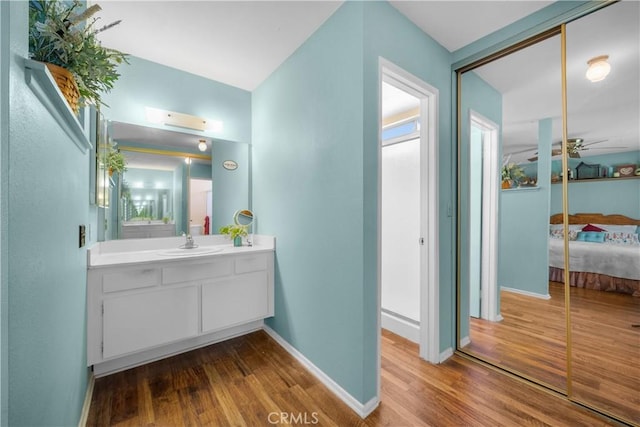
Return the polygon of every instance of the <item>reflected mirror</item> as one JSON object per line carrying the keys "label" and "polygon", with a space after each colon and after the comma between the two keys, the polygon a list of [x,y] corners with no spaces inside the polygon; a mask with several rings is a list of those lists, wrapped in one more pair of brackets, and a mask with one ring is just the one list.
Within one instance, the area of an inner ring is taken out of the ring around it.
{"label": "reflected mirror", "polygon": [[[98,240],[163,237],[186,234],[197,235],[215,233],[216,221],[224,223],[221,219],[230,217],[235,205],[248,203],[248,145],[216,140],[188,133],[118,122],[110,122],[108,128],[108,138],[127,159],[127,171],[109,177],[108,203],[103,203],[98,210],[98,220],[105,225]],[[233,160],[239,166],[232,170],[223,167],[224,160]]]}
{"label": "reflected mirror", "polygon": [[248,210],[244,209],[246,210],[241,210],[237,211],[234,215],[234,223],[237,225],[250,226],[254,221],[254,215],[252,211]]}
{"label": "reflected mirror", "polygon": [[459,108],[459,195],[459,233],[460,239],[458,303],[458,345],[460,350],[527,378],[531,378],[559,391],[566,391],[566,336],[563,286],[548,281],[548,244],[552,171],[551,164],[555,146],[562,136],[560,37],[555,35],[541,41],[529,42],[519,50],[459,74],[460,103]]}
{"label": "reflected mirror", "polygon": [[[640,424],[640,309],[640,247],[637,236],[640,219],[640,177],[634,174],[640,163],[640,2],[622,1],[567,24],[567,112],[569,138],[580,138],[581,144],[573,144],[569,159],[570,181],[568,187],[570,222],[575,231],[569,244],[570,270],[569,274],[571,338],[571,398],[633,424]],[[605,54],[610,73],[601,79],[587,77],[588,63]]]}

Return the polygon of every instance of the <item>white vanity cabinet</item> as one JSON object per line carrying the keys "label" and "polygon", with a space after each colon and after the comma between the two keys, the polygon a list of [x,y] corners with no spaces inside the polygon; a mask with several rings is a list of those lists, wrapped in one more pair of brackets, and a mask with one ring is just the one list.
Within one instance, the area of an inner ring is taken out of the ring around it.
{"label": "white vanity cabinet", "polygon": [[87,291],[88,306],[87,357],[89,366],[93,365],[95,375],[100,375],[120,370],[255,330],[261,327],[263,319],[274,315],[274,251],[249,251],[162,260],[139,263],[105,265],[89,268]]}

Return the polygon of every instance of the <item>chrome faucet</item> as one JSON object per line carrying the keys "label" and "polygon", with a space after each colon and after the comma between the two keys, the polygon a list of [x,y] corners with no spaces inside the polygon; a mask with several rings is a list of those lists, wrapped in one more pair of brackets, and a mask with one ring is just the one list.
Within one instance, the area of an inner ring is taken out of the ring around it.
{"label": "chrome faucet", "polygon": [[183,248],[188,249],[192,249],[196,247],[198,247],[197,246],[194,241],[193,237],[189,234],[184,234],[183,232],[183,236],[185,236],[186,240],[185,245],[184,243]]}

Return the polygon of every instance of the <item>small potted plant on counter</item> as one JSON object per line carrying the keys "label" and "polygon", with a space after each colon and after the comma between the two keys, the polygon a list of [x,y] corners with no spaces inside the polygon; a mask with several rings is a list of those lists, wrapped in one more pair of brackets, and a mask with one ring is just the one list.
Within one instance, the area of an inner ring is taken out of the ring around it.
{"label": "small potted plant on counter", "polygon": [[220,234],[227,235],[233,242],[235,247],[239,247],[242,246],[242,238],[248,235],[247,226],[243,225],[227,225],[220,227],[219,232]]}

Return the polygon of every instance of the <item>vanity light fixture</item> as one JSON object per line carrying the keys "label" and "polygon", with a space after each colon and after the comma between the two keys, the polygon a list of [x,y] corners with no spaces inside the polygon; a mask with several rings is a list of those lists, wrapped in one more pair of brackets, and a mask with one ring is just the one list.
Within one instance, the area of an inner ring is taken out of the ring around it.
{"label": "vanity light fixture", "polygon": [[223,122],[199,117],[186,114],[148,107],[146,107],[145,110],[147,122],[148,121],[155,124],[161,124],[189,129],[200,131],[204,131],[221,132],[223,129]]}
{"label": "vanity light fixture", "polygon": [[202,139],[200,139],[198,145],[198,149],[202,152],[203,152],[207,150],[207,147],[206,140]]}
{"label": "vanity light fixture", "polygon": [[604,80],[609,73],[611,69],[610,65],[607,61],[609,57],[608,55],[602,55],[593,58],[587,61],[588,67],[586,74],[587,79],[592,82],[596,82]]}

